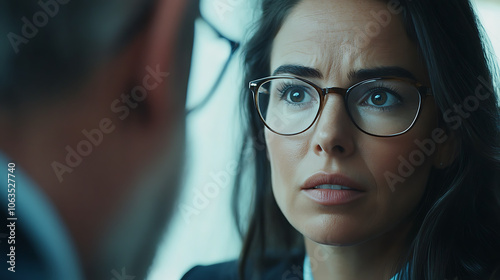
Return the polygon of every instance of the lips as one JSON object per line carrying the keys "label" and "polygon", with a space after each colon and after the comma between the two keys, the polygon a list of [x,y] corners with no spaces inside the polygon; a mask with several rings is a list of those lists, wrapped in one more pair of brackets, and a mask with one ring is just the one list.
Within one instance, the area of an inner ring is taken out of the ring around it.
{"label": "lips", "polygon": [[364,192],[365,190],[364,188],[353,180],[346,176],[339,174],[333,174],[322,172],[320,172],[313,175],[307,179],[303,185],[302,189],[319,189],[342,190],[348,190]]}
{"label": "lips", "polygon": [[326,206],[331,206],[348,204],[361,198],[366,195],[365,189],[360,185],[346,176],[338,174],[332,174],[321,172],[315,174],[307,179],[301,190],[306,196],[316,203]]}

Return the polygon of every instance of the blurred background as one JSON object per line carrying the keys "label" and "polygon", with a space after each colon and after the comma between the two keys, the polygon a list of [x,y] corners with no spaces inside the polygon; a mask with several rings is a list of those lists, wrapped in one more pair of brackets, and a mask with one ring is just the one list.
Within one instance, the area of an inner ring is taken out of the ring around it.
{"label": "blurred background", "polygon": [[[185,272],[195,265],[216,263],[237,258],[240,250],[241,242],[233,222],[230,205],[233,180],[240,142],[240,121],[238,108],[239,96],[243,85],[241,69],[240,47],[231,56],[231,50],[236,48],[234,42],[244,42],[248,35],[253,19],[257,17],[255,0],[201,0],[200,8],[203,19],[196,21],[195,42],[188,95],[187,108],[190,112],[187,118],[187,152],[185,172],[181,195],[173,217],[150,274],[150,280],[180,279]],[[497,60],[500,64],[500,0],[474,0],[476,9],[497,55]],[[207,96],[227,62],[227,68],[212,96]]]}

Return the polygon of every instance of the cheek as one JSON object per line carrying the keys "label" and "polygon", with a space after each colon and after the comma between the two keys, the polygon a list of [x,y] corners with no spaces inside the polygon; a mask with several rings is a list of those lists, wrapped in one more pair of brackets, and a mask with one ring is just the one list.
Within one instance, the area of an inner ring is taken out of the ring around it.
{"label": "cheek", "polygon": [[304,137],[296,136],[280,136],[266,129],[265,135],[268,158],[271,164],[273,171],[284,172],[293,172],[297,167],[297,163],[301,161],[307,153],[307,147],[308,141]]}
{"label": "cheek", "polygon": [[406,193],[410,196],[420,193],[424,190],[432,163],[432,156],[426,156],[414,143],[414,138],[403,135],[400,139],[383,139],[382,142],[376,140],[365,144],[365,151],[362,155],[367,168],[372,177],[372,184],[376,186],[378,194],[387,194],[387,198],[399,197]]}
{"label": "cheek", "polygon": [[365,139],[360,144],[360,152],[364,162],[372,177],[372,184],[376,185],[377,197],[381,205],[385,205],[388,208],[411,211],[411,209],[418,204],[425,190],[430,172],[433,162],[434,154],[424,151],[416,142],[423,141],[430,138],[431,132],[435,127],[434,114],[429,113],[419,119],[413,128],[405,134],[399,136],[388,138],[377,138]]}
{"label": "cheek", "polygon": [[[402,135],[388,138],[375,138],[369,142],[365,142],[365,161],[371,163],[369,167],[377,178],[377,182],[384,182],[394,192],[398,186],[402,187],[411,182],[419,182],[425,185],[434,157],[437,145],[432,139],[432,132],[437,126],[437,115],[434,103],[430,100],[425,100],[422,111],[415,124],[409,131]],[[424,148],[421,143],[427,143]]]}
{"label": "cheek", "polygon": [[293,137],[287,137],[278,135],[266,129],[265,135],[268,157],[271,168],[271,176],[273,192],[276,200],[282,211],[286,211],[287,204],[291,206],[294,198],[293,193],[294,188],[297,188],[295,175],[300,173],[298,169],[300,169],[300,163],[307,153],[307,140],[297,136]]}

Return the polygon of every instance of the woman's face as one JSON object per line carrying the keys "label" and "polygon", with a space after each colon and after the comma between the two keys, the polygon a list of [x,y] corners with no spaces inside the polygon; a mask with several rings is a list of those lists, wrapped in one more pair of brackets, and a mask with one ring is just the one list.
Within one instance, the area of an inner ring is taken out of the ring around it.
{"label": "woman's face", "polygon": [[[266,129],[265,133],[272,173],[272,185],[275,198],[281,210],[292,225],[305,236],[318,243],[337,245],[357,244],[393,230],[408,222],[422,197],[433,161],[433,155],[427,157],[416,166],[412,164],[414,171],[401,174],[397,169],[406,170],[402,162],[409,161],[411,152],[421,149],[414,142],[431,138],[431,131],[436,128],[436,109],[432,97],[425,98],[418,120],[407,133],[393,137],[376,137],[365,134],[355,127],[345,110],[343,96],[336,94],[327,94],[321,115],[310,129],[301,134],[293,136],[280,136]],[[322,0],[303,0],[294,8],[284,22],[273,42],[270,66],[273,73],[282,65],[291,65],[300,67],[280,67],[287,74],[301,75],[321,87],[348,87],[363,79],[383,75],[407,75],[402,71],[394,71],[395,67],[405,70],[413,75],[416,80],[428,84],[426,69],[420,59],[415,45],[407,36],[396,6],[389,6],[383,1]],[[311,189],[322,184],[328,189],[335,185],[342,185],[356,190]],[[402,182],[387,181],[388,172],[398,176]],[[311,71],[303,71],[304,67],[315,69],[321,75],[310,75]],[[392,72],[384,73],[390,67]]]}

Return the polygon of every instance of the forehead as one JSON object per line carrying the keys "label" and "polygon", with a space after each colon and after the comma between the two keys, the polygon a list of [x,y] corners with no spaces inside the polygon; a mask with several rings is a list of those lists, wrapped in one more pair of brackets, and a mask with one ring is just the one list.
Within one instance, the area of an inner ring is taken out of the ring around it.
{"label": "forehead", "polygon": [[394,1],[358,0],[303,0],[293,9],[283,23],[281,28],[274,40],[271,56],[271,72],[281,65],[286,64],[294,64],[316,68],[322,73],[325,78],[346,81],[349,72],[365,68],[372,68],[384,66],[397,66],[402,67],[413,73],[415,77],[423,81],[427,80],[425,68],[421,61],[415,44],[408,38],[399,13],[402,9],[396,10],[389,4]]}

